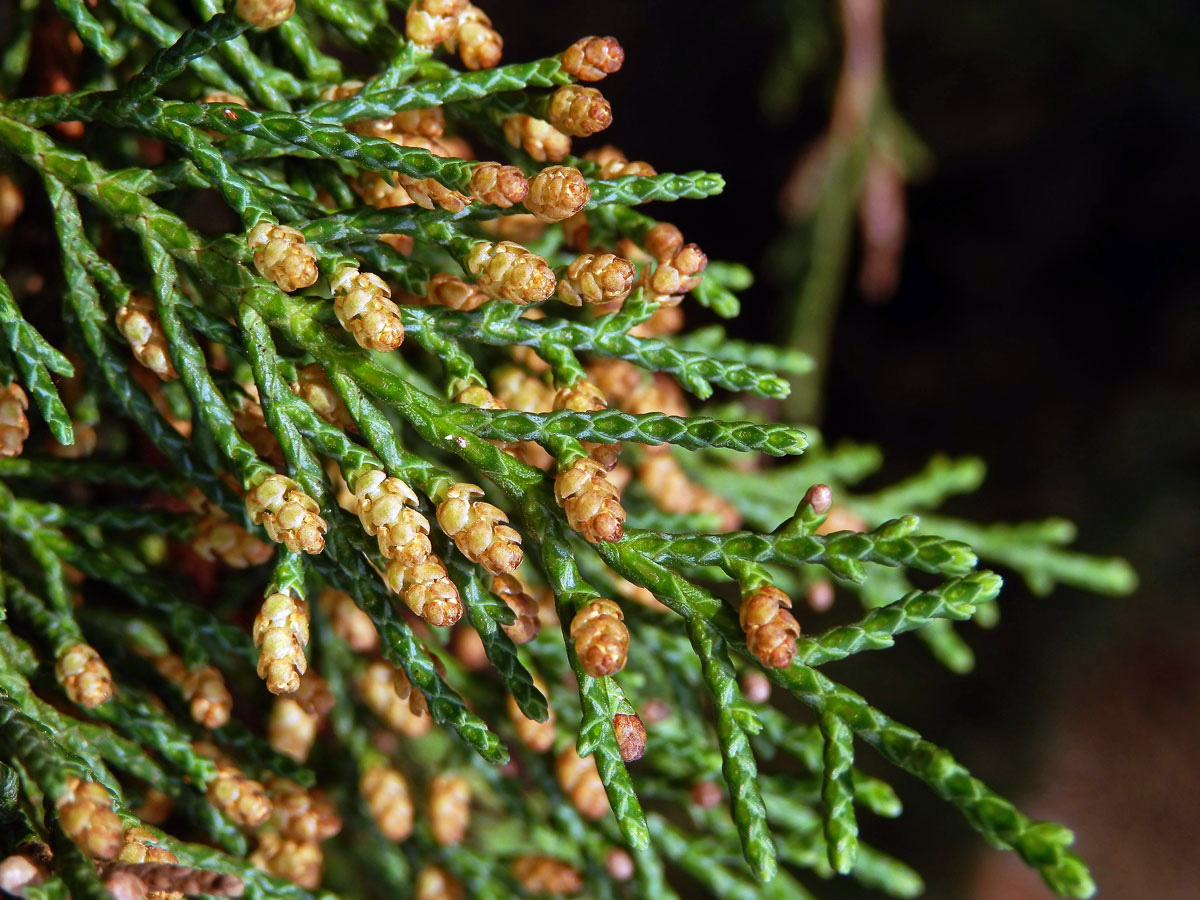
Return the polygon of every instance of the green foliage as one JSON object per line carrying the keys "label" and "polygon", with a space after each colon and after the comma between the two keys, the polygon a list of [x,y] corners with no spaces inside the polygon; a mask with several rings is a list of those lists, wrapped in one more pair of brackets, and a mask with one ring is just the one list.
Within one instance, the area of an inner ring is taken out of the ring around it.
{"label": "green foliage", "polygon": [[[339,804],[346,831],[329,845],[326,883],[346,896],[411,896],[414,872],[435,863],[479,897],[510,897],[519,887],[509,864],[532,851],[572,864],[590,896],[672,897],[671,879],[682,872],[718,898],[807,897],[809,876],[846,875],[896,897],[918,895],[920,875],[858,838],[860,815],[899,816],[894,789],[854,767],[862,743],[939,794],[994,846],[1015,851],[1061,896],[1088,897],[1094,889],[1064,827],[1031,821],[940,749],[828,676],[822,667],[915,631],[951,669],[969,669],[971,652],[950,622],[993,623],[1002,579],[979,560],[1017,571],[1039,593],[1062,583],[1113,594],[1133,589],[1128,565],[1069,552],[1070,524],[978,525],[934,512],[947,497],[979,486],[982,463],[936,459],[919,476],[870,494],[852,488],[879,465],[870,447],[824,448],[813,431],[760,420],[737,400],[689,412],[675,385],[706,401],[717,389],[779,400],[814,364],[802,351],[731,340],[719,325],[680,335],[652,328],[660,303],[695,302],[724,318],[736,316],[751,274],[738,264],[713,262],[670,300],[650,293],[649,273],[670,259],[640,263],[638,287],[609,309],[491,300],[466,311],[420,301],[435,272],[475,281],[472,252],[537,205],[371,208],[349,186],[364,171],[411,188],[425,178],[469,196],[477,163],[345,127],[440,106],[455,134],[535,177],[540,165],[498,137],[497,123],[515,111],[550,117],[551,91],[575,83],[564,55],[464,73],[397,33],[384,2],[307,2],[283,26],[263,32],[210,0],[177,6],[55,0],[84,47],[80,81],[65,93],[0,100],[0,170],[12,171],[62,264],[46,268],[47,290],[62,299],[57,317],[0,276],[1,369],[7,383],[19,376],[52,440],[43,455],[37,418],[24,457],[0,459],[3,576],[0,597],[0,851],[44,840],[54,851],[53,875],[25,896],[105,896],[105,885],[57,812],[71,776],[103,784],[124,827],[152,788],[175,801],[170,831],[152,833],[185,866],[238,877],[250,899],[333,897],[260,870],[246,856],[278,826],[240,823],[205,794],[225,767],[321,787]],[[303,661],[329,685],[331,726],[305,765],[259,735],[269,693],[254,672],[263,635],[249,623],[267,593],[309,601],[313,639]],[[443,563],[465,610],[454,631],[421,621],[381,578],[391,563],[337,493],[377,470],[407,483],[429,525],[428,552]],[[594,541],[556,500],[554,477],[525,461],[536,444],[565,472],[600,445],[621,443],[626,466],[678,465],[689,503],[639,473],[623,496],[629,524],[615,540]],[[513,636],[523,614],[500,594],[480,556],[436,514],[459,483],[482,483],[525,540],[521,587],[542,596],[541,617],[561,623],[522,645]],[[717,194],[725,182],[710,172],[602,178],[597,161],[567,156],[589,185],[582,215],[597,247],[645,249],[658,222],[634,206]],[[423,819],[399,847],[376,827],[357,779],[380,764],[401,771],[415,794],[446,769],[465,773],[474,797],[472,825],[461,847],[439,847]],[[285,473],[314,504],[327,527],[320,553],[286,551],[232,568],[196,556],[216,520],[254,547],[269,534],[241,494]],[[798,595],[829,587],[859,597],[864,614],[797,640],[780,667],[766,667],[738,618],[738,600],[770,584]],[[328,591],[343,591],[375,626],[379,654],[437,726],[421,737],[379,736],[379,712],[355,686],[367,662],[318,601]],[[514,356],[543,395],[597,378],[597,365],[619,361],[640,385],[601,410],[497,408],[458,401],[463,386],[495,384]],[[386,353],[365,349],[340,325],[334,286],[349,265],[388,278],[411,347]],[[562,748],[593,758],[611,810],[592,820],[555,781],[553,759],[512,740],[522,729],[502,712],[507,695]],[[628,661],[600,674],[579,648],[572,620],[600,597],[624,600]],[[285,294],[245,236],[265,223],[298,229],[318,271],[309,285]],[[178,383],[163,385],[133,357],[118,318],[143,296]],[[60,661],[80,643],[96,647],[116,685],[110,696],[84,704]],[[213,665],[238,699],[234,720],[206,728],[186,685]],[[9,95],[28,79],[36,17],[20,3],[1,70]],[[745,695],[738,677],[760,670],[809,710],[803,720]],[[561,279],[578,250],[555,223],[529,241]],[[612,723],[638,712],[647,725],[646,755],[635,763]],[[691,788],[721,778],[728,791],[728,811],[691,802]],[[363,69],[358,94],[327,100],[346,59]],[[328,382],[324,407],[309,402],[301,375],[318,370]],[[618,847],[635,861],[628,883],[608,875]],[[257,108],[203,100],[212,89],[240,94]],[[457,638],[478,639],[489,666],[478,667]],[[834,509],[805,492],[818,482],[833,486]],[[795,41],[788,65],[805,69],[812,48]],[[801,459],[746,466],[742,454]],[[783,774],[761,775],[758,761],[779,757]],[[94,425],[98,446],[87,460],[82,434]],[[153,140],[167,147],[161,162],[141,155]],[[185,676],[173,679],[164,660],[178,653]],[[378,235],[411,238],[408,256]],[[721,527],[723,502],[745,525]],[[63,136],[66,122],[83,123],[84,139]]]}

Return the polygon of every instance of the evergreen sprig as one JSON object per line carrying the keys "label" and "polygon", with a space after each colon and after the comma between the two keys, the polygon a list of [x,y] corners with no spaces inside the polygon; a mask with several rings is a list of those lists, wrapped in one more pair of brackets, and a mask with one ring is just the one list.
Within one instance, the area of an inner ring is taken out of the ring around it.
{"label": "evergreen sprig", "polygon": [[[606,175],[604,157],[570,155],[567,136],[604,121],[607,101],[589,84],[624,58],[613,39],[591,38],[541,61],[486,66],[492,27],[474,6],[440,23],[469,70],[441,61],[424,33],[445,6],[414,0],[394,16],[382,0],[310,0],[296,16],[286,0],[148,6],[140,0],[53,4],[85,49],[75,82],[57,94],[19,96],[40,47],[35,3],[20,0],[0,75],[0,191],[45,196],[16,230],[0,220],[6,274],[28,231],[59,245],[58,316],[17,279],[0,277],[0,402],[0,851],[54,859],[28,897],[104,897],[111,861],[88,859],[106,828],[122,842],[150,841],[185,869],[225,875],[251,898],[326,899],[316,840],[291,834],[285,811],[259,815],[279,792],[320,787],[337,803],[345,832],[326,846],[325,882],[348,897],[370,895],[369,877],[397,896],[440,873],[481,898],[584,886],[589,896],[671,898],[680,871],[718,898],[809,897],[791,867],[909,897],[922,889],[916,872],[858,839],[859,814],[900,815],[894,789],[855,767],[855,740],[930,786],[996,846],[1014,850],[1063,896],[1087,897],[1094,888],[1063,827],[1029,820],[943,751],[825,675],[824,666],[914,632],[951,668],[967,668],[971,651],[950,622],[992,623],[1001,582],[979,559],[1018,571],[1039,592],[1062,582],[1118,594],[1133,588],[1128,565],[1066,551],[1074,532],[1059,520],[1016,526],[975,525],[934,511],[948,497],[979,486],[981,463],[938,459],[916,477],[868,495],[849,489],[880,464],[870,447],[825,448],[814,431],[763,420],[762,407],[731,397],[693,411],[682,391],[707,401],[717,389],[774,401],[814,365],[805,352],[731,339],[720,325],[680,334],[671,319],[696,303],[731,319],[752,276],[740,265],[712,261],[642,206],[721,193],[725,180],[710,172]],[[864,615],[801,637],[787,594],[823,585],[828,574],[861,597]],[[811,711],[795,721],[747,687],[762,672]],[[488,188],[489,167],[469,157],[465,140],[508,168],[512,197]],[[461,804],[432,795],[451,773],[470,787],[470,828]],[[169,835],[151,824],[156,794],[174,803]],[[729,811],[692,799],[723,779]],[[372,694],[365,673],[387,671],[396,690]],[[746,466],[744,453],[799,460]],[[781,774],[761,774],[764,757],[787,764]],[[660,812],[682,804],[692,828]]]}

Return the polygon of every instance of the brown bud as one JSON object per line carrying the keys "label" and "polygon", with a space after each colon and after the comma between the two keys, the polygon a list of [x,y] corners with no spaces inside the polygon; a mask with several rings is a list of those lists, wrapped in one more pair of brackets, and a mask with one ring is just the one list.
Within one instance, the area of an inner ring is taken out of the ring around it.
{"label": "brown bud", "polygon": [[268,722],[267,731],[268,742],[274,749],[300,762],[305,762],[315,741],[321,717],[307,711],[289,695],[276,697]]}
{"label": "brown bud", "polygon": [[535,217],[544,222],[562,221],[582,211],[590,198],[590,189],[581,172],[574,167],[557,165],[541,170],[530,183],[528,195],[525,199],[525,206]]}
{"label": "brown bud", "polygon": [[645,722],[652,724],[663,721],[672,715],[672,709],[670,705],[661,699],[655,698],[651,698],[643,703],[641,711],[641,716]]}
{"label": "brown bud", "polygon": [[225,813],[237,824],[246,828],[255,828],[261,825],[270,817],[271,803],[262,784],[249,778],[214,746],[207,743],[195,743],[192,748],[199,754],[214,760],[217,766],[217,774],[207,786],[206,795],[210,803]]}
{"label": "brown bud", "polygon": [[375,765],[365,771],[360,780],[360,792],[377,826],[385,837],[393,841],[403,841],[411,834],[413,826],[413,808],[407,782],[401,772],[384,765]]}
{"label": "brown bud", "polygon": [[463,281],[460,277],[447,273],[439,273],[432,276],[427,285],[425,300],[427,304],[445,306],[452,309],[463,311],[475,310],[489,299],[476,285]]}
{"label": "brown bud", "polygon": [[444,110],[439,106],[427,108],[406,110],[398,112],[392,118],[393,127],[395,131],[403,133],[422,136],[428,138],[440,138],[444,135],[445,125]]}
{"label": "brown bud", "polygon": [[75,842],[86,855],[96,859],[108,860],[117,857],[122,844],[123,832],[121,822],[113,808],[113,797],[105,787],[97,783],[83,780],[77,777],[71,777],[66,780],[65,788],[55,801],[63,831]]}
{"label": "brown bud", "polygon": [[699,285],[702,273],[707,265],[707,257],[697,244],[691,243],[683,246],[668,256],[658,256],[658,266],[648,265],[642,270],[641,285],[661,303],[677,303],[677,298]]}
{"label": "brown bud", "polygon": [[569,896],[578,893],[582,887],[582,877],[576,870],[566,863],[546,856],[536,855],[519,856],[513,863],[513,874],[524,891],[533,894],[546,894],[554,896]]}
{"label": "brown bud", "polygon": [[644,753],[646,741],[646,730],[642,721],[637,715],[617,714],[613,719],[613,728],[622,758],[626,762],[631,762],[640,759]]}
{"label": "brown bud", "polygon": [[645,177],[657,174],[653,166],[643,161],[629,161],[619,149],[611,145],[588,151],[583,157],[599,165],[599,177],[604,180],[630,176]]}
{"label": "brown bud", "polygon": [[414,896],[414,900],[464,900],[466,895],[462,884],[453,876],[444,869],[435,865],[430,864],[422,867],[417,875]]}
{"label": "brown bud", "polygon": [[257,668],[259,676],[265,679],[268,689],[274,694],[290,694],[298,689],[301,677],[307,669],[307,661],[304,652],[309,636],[309,618],[307,604],[289,593],[273,592],[266,597],[253,624],[253,637],[255,646],[261,648]]}
{"label": "brown bud", "polygon": [[238,405],[233,414],[233,421],[238,431],[254,449],[255,453],[276,467],[282,467],[284,463],[282,451],[274,434],[266,423],[265,414],[260,403],[252,397],[244,395],[238,397]]}
{"label": "brown bud", "polygon": [[413,0],[407,11],[405,22],[405,36],[416,45],[430,50],[453,38],[458,26],[458,19],[468,6],[467,0]]}
{"label": "brown bud", "polygon": [[462,842],[470,823],[470,785],[462,776],[442,773],[432,779],[429,789],[429,814],[434,839],[440,846],[453,846]]}
{"label": "brown bud", "polygon": [[523,644],[535,638],[541,628],[538,618],[538,604],[525,590],[524,585],[513,575],[505,573],[494,576],[491,585],[491,591],[506,603],[516,616],[514,624],[501,626],[514,643]]}
{"label": "brown bud", "polygon": [[472,246],[466,265],[482,291],[490,297],[522,305],[544,301],[554,293],[555,278],[545,260],[518,244],[507,241],[496,243],[481,241]]}
{"label": "brown bud", "polygon": [[571,150],[571,139],[545,120],[535,118],[526,114],[514,114],[504,118],[503,127],[506,140],[513,146],[521,148],[534,159],[538,161],[560,162]]}
{"label": "brown bud", "polygon": [[556,759],[555,766],[556,776],[560,786],[582,816],[589,819],[596,820],[601,818],[608,812],[609,803],[593,756],[580,757],[573,744],[565,748]]}
{"label": "brown bud", "polygon": [[450,640],[450,650],[462,666],[468,671],[475,672],[482,671],[488,668],[490,663],[486,653],[486,649],[478,632],[465,624],[461,624],[452,630]]}
{"label": "brown bud", "polygon": [[297,841],[309,842],[326,840],[339,833],[343,824],[334,804],[320,791],[309,791],[296,783],[282,778],[273,778],[267,785],[272,801],[272,823],[281,836]]}
{"label": "brown bud", "polygon": [[791,599],[775,586],[767,585],[752,592],[744,598],[739,609],[739,621],[746,635],[747,647],[765,667],[784,668],[789,665],[796,651],[796,640],[800,634],[800,625],[787,610],[791,607]]}
{"label": "brown bud", "polygon": [[96,708],[111,699],[114,687],[111,673],[95,649],[88,644],[78,643],[67,648],[57,659],[55,667],[56,678],[72,702],[88,708]]}
{"label": "brown bud", "polygon": [[134,294],[117,311],[115,318],[117,328],[129,344],[137,361],[165,381],[173,381],[179,377],[170,359],[166,337],[152,300],[146,296]]}
{"label": "brown bud", "polygon": [[365,667],[357,680],[357,686],[364,703],[395,732],[411,737],[418,737],[428,732],[432,723],[424,696],[421,692],[413,689],[403,672],[378,659]]}
{"label": "brown bud", "polygon": [[348,267],[341,269],[331,284],[334,294],[334,311],[342,325],[364,349],[387,352],[401,346],[404,336],[404,329],[398,306],[390,299],[391,293],[386,283],[376,275]]}
{"label": "brown bud", "polygon": [[319,513],[319,505],[302,491],[297,483],[287,477],[274,472],[246,494],[246,507],[253,523],[263,525],[271,539],[288,547],[292,552],[319,553],[324,549],[324,535],[328,526]]}
{"label": "brown bud", "polygon": [[604,466],[589,457],[582,457],[560,472],[555,481],[554,489],[557,503],[564,508],[570,527],[592,543],[618,541],[622,536],[626,513],[620,502],[620,491],[608,480]]}
{"label": "brown bud", "polygon": [[712,809],[721,803],[723,795],[722,790],[719,785],[712,781],[703,781],[695,784],[690,788],[689,794],[691,801],[702,809]]}
{"label": "brown bud", "polygon": [[8,386],[0,390],[0,457],[9,458],[19,456],[23,449],[24,443],[30,432],[29,424],[25,412],[28,407],[28,398],[21,386],[15,382],[11,382]]}
{"label": "brown bud", "polygon": [[520,534],[509,526],[507,516],[495,506],[481,501],[473,501],[472,497],[484,495],[483,489],[468,483],[456,483],[449,488],[444,499],[437,507],[437,519],[444,532],[452,538],[460,551],[474,562],[478,562],[493,575],[511,572],[519,566],[523,557]]}
{"label": "brown bud", "polygon": [[547,119],[553,126],[566,134],[578,137],[586,137],[608,128],[612,121],[612,108],[598,89],[571,84],[561,87],[552,95],[547,113]]}
{"label": "brown bud", "polygon": [[207,91],[203,98],[203,103],[226,104],[238,105],[244,108],[250,108],[246,99],[232,93],[220,90]]}
{"label": "brown bud", "polygon": [[297,368],[297,381],[291,385],[292,391],[304,399],[322,419],[340,429],[354,431],[356,427],[354,421],[345,405],[329,381],[322,366],[316,363]]}
{"label": "brown bud", "polygon": [[565,275],[558,281],[558,296],[564,303],[573,306],[621,301],[632,291],[635,278],[635,269],[630,261],[609,253],[594,254],[586,253],[575,258],[568,266]]}
{"label": "brown bud", "polygon": [[576,613],[571,623],[569,633],[575,644],[575,650],[585,671],[593,677],[601,677],[613,674],[623,668],[626,662],[629,640],[629,632],[623,621],[623,613],[617,604],[607,599],[598,599],[589,603]]}
{"label": "brown bud", "polygon": [[379,635],[370,617],[354,601],[347,593],[330,588],[324,588],[319,598],[320,606],[334,633],[340,639],[344,641],[354,650],[361,653],[373,652],[379,645]]}
{"label": "brown bud", "polygon": [[507,697],[507,709],[521,743],[534,752],[541,753],[548,751],[553,744],[556,733],[556,719],[553,707],[549,705],[548,692],[545,683],[535,675],[534,684],[547,698],[548,718],[543,722],[538,722],[525,716],[512,696]]}
{"label": "brown bud", "polygon": [[258,846],[249,858],[254,866],[273,875],[286,879],[308,890],[315,890],[321,881],[324,856],[319,844],[312,841],[299,841],[284,837],[272,832],[260,834]]}
{"label": "brown bud", "polygon": [[276,546],[261,540],[218,511],[214,511],[198,523],[192,537],[192,548],[205,560],[219,560],[227,566],[240,569],[265,563],[272,557]]}
{"label": "brown bud", "polygon": [[826,612],[832,607],[835,597],[834,585],[827,579],[819,579],[810,583],[806,589],[805,594],[808,605],[814,612]]}
{"label": "brown bud", "polygon": [[624,50],[616,39],[612,37],[589,36],[580,39],[573,44],[563,53],[562,64],[564,71],[581,81],[594,82],[614,73],[620,69],[624,60]]}
{"label": "brown bud", "polygon": [[525,200],[530,190],[530,184],[519,168],[494,162],[481,162],[473,167],[470,183],[470,194],[480,202],[506,209]]}
{"label": "brown bud", "polygon": [[500,34],[491,27],[491,19],[481,10],[472,4],[468,4],[466,9],[459,16],[455,33],[446,43],[447,49],[451,51],[457,50],[464,65],[468,70],[479,70],[493,68],[500,63],[502,54],[503,40]]}
{"label": "brown bud", "polygon": [[[254,263],[261,276],[274,281],[280,289],[288,293],[312,286],[316,281],[319,274],[314,250],[306,244],[304,235],[295,228],[264,222],[256,224],[248,236],[248,244],[253,253]],[[268,2],[284,2],[284,0],[268,0]],[[285,0],[290,3],[294,0]]]}
{"label": "brown bud", "polygon": [[620,848],[614,847],[609,850],[605,860],[605,867],[610,876],[617,881],[628,881],[635,873],[635,864],[629,853]]}
{"label": "brown bud", "polygon": [[832,504],[832,490],[827,484],[814,484],[807,489],[801,502],[812,507],[814,512],[818,515],[823,515],[830,511]]}
{"label": "brown bud", "polygon": [[237,15],[255,27],[266,29],[273,28],[281,24],[292,16],[296,7],[295,0],[237,0],[236,9]]}
{"label": "brown bud", "polygon": [[7,231],[20,216],[24,208],[24,200],[23,193],[10,175],[0,173],[0,232]]}
{"label": "brown bud", "polygon": [[50,874],[49,869],[36,854],[29,852],[17,852],[0,861],[0,892],[19,897],[24,896],[26,887],[42,885]]}
{"label": "brown bud", "polygon": [[149,896],[148,886],[132,871],[123,868],[106,871],[103,876],[105,892],[115,900],[143,900]]}
{"label": "brown bud", "polygon": [[747,701],[757,704],[763,704],[769,700],[771,693],[771,685],[769,679],[759,671],[748,671],[741,677],[740,688]]}
{"label": "brown bud", "polygon": [[681,231],[671,223],[660,222],[648,231],[643,241],[644,249],[655,259],[661,261],[671,258],[683,248],[684,240]]}

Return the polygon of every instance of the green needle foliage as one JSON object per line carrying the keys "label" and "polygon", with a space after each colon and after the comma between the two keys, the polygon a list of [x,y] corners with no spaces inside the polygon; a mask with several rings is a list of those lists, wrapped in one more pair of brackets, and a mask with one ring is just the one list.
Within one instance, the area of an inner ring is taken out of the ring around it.
{"label": "green needle foliage", "polygon": [[[253,0],[168,3],[10,0],[0,52],[0,566],[0,887],[31,898],[134,896],[157,890],[264,898],[584,895],[668,899],[680,883],[720,898],[807,897],[814,880],[843,875],[894,897],[920,894],[920,875],[861,839],[871,817],[901,814],[894,789],[855,766],[864,744],[946,800],[994,847],[1016,851],[1060,896],[1089,897],[1095,889],[1063,826],[1030,820],[941,749],[826,674],[825,666],[913,631],[953,671],[969,669],[972,651],[951,623],[994,624],[1002,579],[979,560],[1017,572],[1040,594],[1061,583],[1114,594],[1134,587],[1127,564],[1072,553],[1069,522],[982,526],[936,513],[944,499],[979,486],[982,464],[938,458],[914,478],[870,494],[853,489],[880,464],[872,447],[824,447],[815,431],[760,420],[739,397],[781,399],[814,368],[804,352],[729,339],[720,325],[679,333],[692,301],[726,319],[737,315],[749,270],[708,258],[642,205],[716,195],[725,185],[715,173],[661,174],[610,149],[573,157],[570,140],[602,130],[612,113],[593,83],[621,67],[616,41],[590,37],[547,59],[498,66],[500,40],[478,8],[449,0]],[[788,594],[825,608],[835,585],[864,610],[811,634]],[[22,247],[55,250],[32,271]],[[465,71],[440,58],[439,45],[461,54]]]}

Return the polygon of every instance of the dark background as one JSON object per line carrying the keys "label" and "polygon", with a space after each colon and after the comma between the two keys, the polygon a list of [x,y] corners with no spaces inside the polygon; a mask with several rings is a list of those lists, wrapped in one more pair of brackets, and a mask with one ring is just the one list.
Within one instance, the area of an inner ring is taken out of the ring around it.
{"label": "dark background", "polygon": [[[991,477],[979,494],[956,501],[952,511],[984,521],[1063,515],[1079,523],[1079,549],[1129,557],[1143,580],[1135,596],[1113,600],[1066,589],[1035,599],[1010,577],[1000,629],[965,632],[980,659],[976,672],[960,678],[941,671],[910,641],[847,679],[892,713],[956,752],[978,775],[1037,815],[1071,824],[1107,898],[1195,898],[1200,878],[1200,724],[1196,555],[1200,545],[1200,274],[1195,217],[1200,205],[1200,12],[1181,0],[1084,4],[1055,0],[983,4],[935,0],[898,4],[888,11],[888,71],[896,105],[935,155],[933,171],[909,192],[909,237],[899,291],[885,306],[864,303],[850,284],[843,299],[828,378],[826,435],[878,442],[889,460],[885,475],[904,476],[937,450],[983,455]],[[665,172],[715,168],[728,179],[723,197],[658,209],[714,257],[759,265],[780,224],[776,194],[799,153],[825,127],[838,61],[835,31],[827,61],[806,87],[798,116],[786,125],[768,125],[757,101],[769,58],[782,40],[781,3],[627,2],[598,4],[504,3],[489,7],[511,59],[539,58],[584,34],[615,34],[627,49],[626,68],[601,86],[615,107],[615,123],[603,137]],[[919,867],[933,897],[1015,898],[1050,896],[1009,854],[991,854],[951,810],[903,775],[894,777],[908,810],[898,823],[864,822],[866,835]],[[741,334],[764,340],[784,332],[778,290],[762,279],[744,298]]]}

